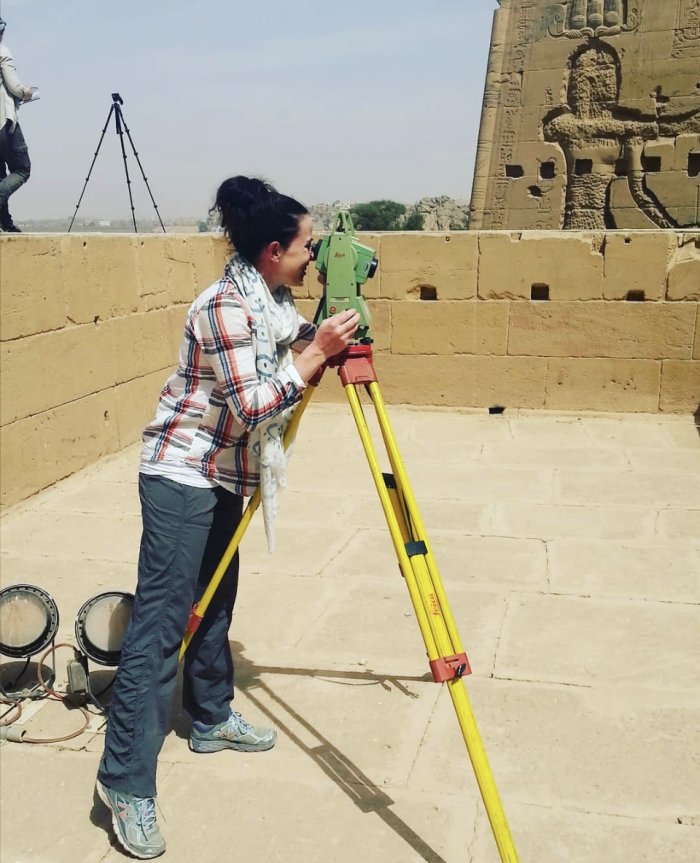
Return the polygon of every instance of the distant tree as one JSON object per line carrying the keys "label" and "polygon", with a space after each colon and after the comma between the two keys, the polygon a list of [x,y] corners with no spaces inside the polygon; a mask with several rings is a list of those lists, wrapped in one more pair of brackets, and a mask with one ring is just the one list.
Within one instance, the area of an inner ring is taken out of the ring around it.
{"label": "distant tree", "polygon": [[402,230],[409,231],[422,231],[424,227],[424,214],[414,209],[405,219],[402,226]]}
{"label": "distant tree", "polygon": [[202,220],[200,220],[198,224],[198,230],[200,233],[209,231],[209,227],[206,221]]}
{"label": "distant tree", "polygon": [[355,230],[370,231],[390,231],[401,230],[402,226],[401,222],[406,210],[405,205],[391,200],[379,200],[355,205],[350,209]]}

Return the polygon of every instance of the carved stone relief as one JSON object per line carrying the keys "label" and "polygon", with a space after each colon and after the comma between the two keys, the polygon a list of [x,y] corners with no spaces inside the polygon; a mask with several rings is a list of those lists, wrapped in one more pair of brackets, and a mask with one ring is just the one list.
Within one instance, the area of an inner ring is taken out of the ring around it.
{"label": "carved stone relief", "polygon": [[683,228],[700,226],[700,75],[700,0],[498,0],[489,66],[490,76],[480,135],[480,158],[476,166],[471,212],[474,227],[509,229],[545,228],[590,229],[641,227]]}
{"label": "carved stone relief", "polygon": [[529,35],[533,18],[535,4],[534,0],[523,0],[518,6],[516,19],[514,25],[514,35],[508,60],[508,65],[511,71],[500,84],[500,95],[502,107],[499,135],[499,144],[495,155],[498,166],[498,178],[495,183],[493,199],[493,209],[490,220],[490,228],[499,229],[505,226],[509,210],[511,185],[508,179],[507,169],[513,160],[513,147],[519,138],[522,98],[522,72],[527,66],[529,43]]}
{"label": "carved stone relief", "polygon": [[678,0],[677,25],[674,34],[673,57],[700,57],[700,0]]}
{"label": "carved stone relief", "polygon": [[638,8],[629,8],[628,0],[564,0],[560,10],[555,11],[554,22],[548,30],[552,36],[576,39],[592,37],[610,36],[636,29],[639,23]]}
{"label": "carved stone relief", "polygon": [[657,115],[648,115],[619,105],[621,74],[619,55],[614,48],[604,42],[589,42],[571,55],[567,89],[567,103],[548,112],[543,119],[543,134],[545,141],[557,143],[563,151],[566,160],[567,180],[563,228],[567,229],[592,230],[617,227],[610,205],[610,187],[618,177],[626,177],[630,198],[651,222],[662,228],[679,227],[677,222],[647,183],[644,151],[645,143],[663,138],[672,140],[683,133],[700,133],[700,109],[673,116],[657,110]]}

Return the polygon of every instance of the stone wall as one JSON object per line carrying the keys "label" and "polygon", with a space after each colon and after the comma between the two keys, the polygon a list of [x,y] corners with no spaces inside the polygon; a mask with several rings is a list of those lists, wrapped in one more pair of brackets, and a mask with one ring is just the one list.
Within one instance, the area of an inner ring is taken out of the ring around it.
{"label": "stone wall", "polygon": [[565,229],[576,230],[683,228],[700,227],[700,5],[697,0],[500,0],[494,21],[472,195],[470,228],[477,229]]}
{"label": "stone wall", "polygon": [[[640,232],[595,233],[479,232],[365,235],[358,238],[378,251],[380,270],[363,290],[372,310],[376,368],[386,402],[460,408],[546,409],[572,411],[695,412],[700,398],[700,233]],[[89,235],[29,235],[0,237],[1,435],[0,446],[3,505],[15,503],[100,458],[137,441],[176,358],[186,310],[193,297],[220,274],[227,250],[223,238],[206,235]],[[304,316],[313,317],[320,288],[312,271],[297,297]],[[345,398],[334,374],[327,373],[317,398],[336,401]]]}

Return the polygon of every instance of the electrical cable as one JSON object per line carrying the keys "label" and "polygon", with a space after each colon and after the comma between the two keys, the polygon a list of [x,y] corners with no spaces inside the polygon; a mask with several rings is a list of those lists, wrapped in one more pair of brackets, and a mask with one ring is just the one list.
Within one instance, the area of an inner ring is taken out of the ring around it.
{"label": "electrical cable", "polygon": [[[0,727],[5,727],[10,725],[17,721],[22,716],[22,709],[21,700],[15,700],[0,696],[0,704],[8,705],[8,709],[0,717]],[[8,720],[4,718],[14,709],[17,714]]]}
{"label": "electrical cable", "polygon": [[[65,693],[57,692],[43,677],[41,669],[47,657],[61,647],[65,647],[75,650],[74,646],[68,642],[51,645],[38,660],[37,675],[39,684],[50,698],[64,703],[68,700]],[[90,715],[84,707],[77,706],[83,715],[84,721],[82,725],[78,730],[67,735],[54,738],[33,738],[22,735],[20,742],[36,744],[45,744],[63,742],[76,737],[84,732],[90,721]],[[2,723],[9,726],[18,720],[21,714],[21,707],[18,703],[18,715],[9,722]]]}

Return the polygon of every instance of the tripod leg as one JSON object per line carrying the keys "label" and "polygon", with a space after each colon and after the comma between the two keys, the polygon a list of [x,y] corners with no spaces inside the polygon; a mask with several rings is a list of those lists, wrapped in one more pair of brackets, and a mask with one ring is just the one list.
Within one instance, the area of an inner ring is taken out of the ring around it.
{"label": "tripod leg", "polygon": [[443,624],[441,610],[437,599],[428,586],[424,567],[420,566],[421,550],[412,548],[412,542],[405,542],[406,526],[401,524],[401,515],[395,511],[373,444],[356,389],[353,385],[347,385],[345,389],[387,522],[401,571],[404,576],[424,640],[429,660],[432,664],[441,658],[453,655],[452,646]]}
{"label": "tripod leg", "polygon": [[395,478],[401,501],[411,527],[412,538],[422,541],[426,547],[425,561],[428,569],[438,602],[443,611],[443,615],[450,639],[457,653],[463,652],[456,626],[449,610],[449,606],[425,529],[389,420],[378,383],[374,382],[367,386],[377,417],[385,446]]}
{"label": "tripod leg", "polygon": [[113,112],[114,112],[114,104],[111,105],[107,119],[101,133],[101,135],[88,172],[87,176],[68,229],[68,233],[70,233],[87,186],[103,140]]}
{"label": "tripod leg", "polygon": [[[187,627],[180,650],[179,659],[182,660],[187,649],[230,563],[233,558],[252,519],[261,501],[261,493],[259,487],[250,499],[224,554],[202,596],[192,609]],[[285,451],[294,440],[302,416],[315,391],[320,375],[315,382],[309,384],[305,390],[301,401],[295,411],[285,431],[284,438],[284,445]]]}
{"label": "tripod leg", "polygon": [[128,192],[135,234],[138,233],[137,223],[135,217],[135,211],[131,187],[131,182],[128,169],[127,156],[124,143],[121,117],[122,119],[121,109],[117,103],[115,112],[116,130],[119,137],[120,145],[123,158]]}
{"label": "tripod leg", "polygon": [[518,858],[486,754],[461,676],[468,667],[435,563],[425,535],[423,526],[384,407],[377,381],[367,387],[373,402],[388,455],[397,480],[392,483],[382,474],[355,385],[347,382],[345,389],[386,518],[402,572],[405,578],[436,682],[446,682],[489,820],[502,863],[517,863]]}
{"label": "tripod leg", "polygon": [[137,152],[128,127],[124,118],[123,112],[118,108],[122,122],[131,146],[133,154],[136,160],[154,208],[164,234],[166,231],[158,209],[158,206],[155,201],[142,165]]}

